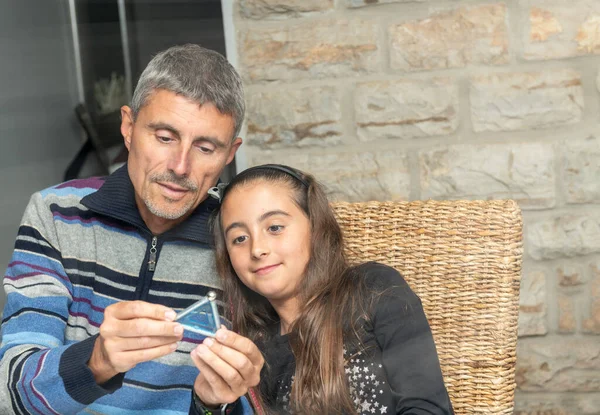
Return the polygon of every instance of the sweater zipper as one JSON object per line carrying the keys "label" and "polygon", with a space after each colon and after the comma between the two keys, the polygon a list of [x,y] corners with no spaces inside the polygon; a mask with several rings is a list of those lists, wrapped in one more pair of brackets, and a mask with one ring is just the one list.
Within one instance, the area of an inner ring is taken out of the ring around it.
{"label": "sweater zipper", "polygon": [[153,236],[152,238],[150,252],[148,263],[148,271],[153,272],[155,271],[156,264],[157,244],[158,239],[157,236]]}

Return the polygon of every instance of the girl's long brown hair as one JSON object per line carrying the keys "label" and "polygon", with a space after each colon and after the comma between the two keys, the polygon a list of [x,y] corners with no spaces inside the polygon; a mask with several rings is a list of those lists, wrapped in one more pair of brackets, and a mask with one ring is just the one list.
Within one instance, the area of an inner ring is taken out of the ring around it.
{"label": "girl's long brown hair", "polygon": [[[269,184],[285,185],[291,190],[296,204],[302,209],[309,219],[311,226],[311,253],[304,277],[299,287],[300,314],[290,328],[290,344],[296,360],[296,366],[290,399],[290,407],[293,412],[301,414],[315,412],[331,414],[352,414],[357,412],[352,401],[344,367],[344,341],[359,341],[356,324],[359,319],[365,318],[364,289],[361,279],[356,277],[345,256],[342,233],[323,189],[312,176],[295,170],[306,183],[300,181],[284,171],[267,168],[259,168],[240,173],[227,187],[222,198],[223,203],[230,191],[239,186],[259,181]],[[222,279],[224,292],[228,300],[235,308],[231,316],[233,330],[258,343],[263,341],[268,326],[279,319],[271,304],[262,296],[247,288],[236,275],[228,254],[221,224],[220,214],[216,213],[213,223],[217,271]]]}

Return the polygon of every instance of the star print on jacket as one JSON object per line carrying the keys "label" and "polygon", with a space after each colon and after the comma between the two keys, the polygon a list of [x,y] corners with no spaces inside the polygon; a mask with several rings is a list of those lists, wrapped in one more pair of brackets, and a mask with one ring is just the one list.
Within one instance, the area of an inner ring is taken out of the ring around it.
{"label": "star print on jacket", "polygon": [[[417,413],[427,413],[433,415],[448,415],[454,413],[445,387],[433,338],[419,298],[395,269],[376,263],[368,263],[357,267],[360,277],[364,279],[373,306],[367,321],[363,321],[360,340],[346,341],[343,354],[351,399],[358,415]],[[290,414],[290,395],[295,373],[295,359],[289,343],[289,335],[280,335],[278,322],[269,330],[268,337],[258,345],[265,358],[265,365],[261,374],[260,389],[264,402],[272,412],[279,414]]]}

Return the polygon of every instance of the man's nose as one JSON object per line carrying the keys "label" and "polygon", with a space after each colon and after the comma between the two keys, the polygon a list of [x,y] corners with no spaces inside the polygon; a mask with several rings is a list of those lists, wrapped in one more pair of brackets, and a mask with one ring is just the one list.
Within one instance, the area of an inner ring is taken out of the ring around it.
{"label": "man's nose", "polygon": [[180,146],[173,150],[173,152],[170,157],[168,165],[168,169],[172,171],[179,176],[189,176],[191,168],[191,154],[190,149]]}

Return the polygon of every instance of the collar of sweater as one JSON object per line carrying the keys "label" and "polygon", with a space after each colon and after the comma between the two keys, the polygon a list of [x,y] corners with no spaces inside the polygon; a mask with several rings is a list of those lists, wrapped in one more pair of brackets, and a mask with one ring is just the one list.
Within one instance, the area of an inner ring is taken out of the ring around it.
{"label": "collar of sweater", "polygon": [[[129,176],[126,163],[112,174],[106,177],[104,182],[98,190],[84,197],[80,202],[89,209],[99,214],[123,221],[140,229],[147,233],[152,234],[143,220],[136,205],[134,188]],[[162,234],[162,236],[175,239],[185,239],[205,243],[210,243],[210,231],[208,227],[208,221],[211,214],[218,206],[218,201],[208,196],[192,213],[187,219],[173,228]]]}

